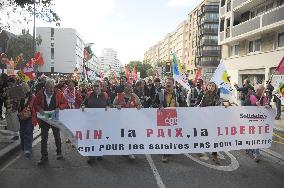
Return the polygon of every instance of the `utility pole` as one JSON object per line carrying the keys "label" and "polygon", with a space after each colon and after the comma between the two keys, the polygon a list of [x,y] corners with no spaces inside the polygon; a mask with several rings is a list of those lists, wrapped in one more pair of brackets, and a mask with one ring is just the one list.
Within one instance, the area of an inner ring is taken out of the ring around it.
{"label": "utility pole", "polygon": [[35,31],[36,17],[36,0],[33,0],[34,9],[33,12],[34,17],[33,30],[33,52],[35,55],[36,47]]}

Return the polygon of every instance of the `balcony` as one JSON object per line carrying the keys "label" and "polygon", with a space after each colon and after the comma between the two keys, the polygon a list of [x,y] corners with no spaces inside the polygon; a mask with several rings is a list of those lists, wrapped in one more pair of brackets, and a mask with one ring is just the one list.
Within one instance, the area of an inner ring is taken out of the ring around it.
{"label": "balcony", "polygon": [[252,19],[242,23],[233,27],[232,28],[232,37],[235,37],[245,33],[248,33],[249,32],[260,28],[260,19],[262,18],[258,17],[256,17]]}
{"label": "balcony", "polygon": [[198,61],[196,65],[199,67],[217,67],[219,65],[220,61],[199,61],[199,63]]}
{"label": "balcony", "polygon": [[275,9],[276,10],[269,11],[265,14],[263,15],[262,20],[262,27],[264,27],[277,22],[282,21],[284,20],[284,6],[282,6]]}
{"label": "balcony", "polygon": [[[246,34],[253,31],[258,32],[264,31],[268,29],[267,26],[283,21],[284,21],[284,5],[277,7],[265,13],[247,21],[233,27],[232,28],[232,37],[236,37],[241,35]],[[276,24],[275,27],[277,27]]]}
{"label": "balcony", "polygon": [[204,56],[213,57],[217,57],[221,55],[219,50],[203,50],[202,52],[202,50],[199,52],[200,53],[196,55],[199,57],[206,57]]}
{"label": "balcony", "polygon": [[202,11],[209,12],[218,12],[219,10],[219,6],[211,5],[206,5],[208,6],[204,6],[204,10]]}
{"label": "balcony", "polygon": [[201,45],[204,45],[202,46],[206,45],[210,46],[211,45],[218,45],[218,41],[217,40],[209,39],[205,39],[201,41]]}
{"label": "balcony", "polygon": [[249,0],[234,0],[233,3],[233,10],[237,7],[245,3],[246,2],[248,2],[252,0],[247,1]]}

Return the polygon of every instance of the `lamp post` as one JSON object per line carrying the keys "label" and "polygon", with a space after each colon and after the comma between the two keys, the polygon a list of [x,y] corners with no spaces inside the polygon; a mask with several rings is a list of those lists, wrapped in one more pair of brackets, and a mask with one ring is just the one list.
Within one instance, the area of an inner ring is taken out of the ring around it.
{"label": "lamp post", "polygon": [[36,41],[35,32],[36,18],[36,0],[33,0],[33,7],[34,5],[33,10],[34,19],[33,22],[34,20],[33,25],[33,54],[35,54],[36,48]]}

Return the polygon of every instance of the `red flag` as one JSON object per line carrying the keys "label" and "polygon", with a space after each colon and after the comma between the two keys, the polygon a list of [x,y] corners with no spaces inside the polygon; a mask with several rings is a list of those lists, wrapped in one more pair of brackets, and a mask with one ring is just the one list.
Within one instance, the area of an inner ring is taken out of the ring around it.
{"label": "red flag", "polygon": [[284,74],[284,57],[283,57],[276,69],[276,71],[277,71],[282,74]]}
{"label": "red flag", "polygon": [[197,80],[202,78],[202,69],[200,68],[197,72],[197,73],[193,82],[196,86]]}
{"label": "red flag", "polygon": [[42,65],[40,66],[44,65],[43,57],[42,56],[40,52],[37,52],[35,55],[34,60],[35,58],[35,62],[34,63],[38,65]]}
{"label": "red flag", "polygon": [[132,77],[135,82],[137,79],[137,71],[135,65],[132,71]]}
{"label": "red flag", "polygon": [[130,73],[128,68],[125,64],[125,68],[124,66],[125,70],[125,73],[128,81],[130,77]]}
{"label": "red flag", "polygon": [[24,74],[30,78],[32,80],[34,80],[36,77],[34,70],[34,59],[31,59],[26,65],[23,69],[24,70],[22,70]]}
{"label": "red flag", "polygon": [[114,70],[113,72],[114,79],[117,83],[118,82],[117,75],[116,77],[116,72]]}
{"label": "red flag", "polygon": [[102,72],[100,72],[100,76],[102,80],[104,77],[104,73]]}

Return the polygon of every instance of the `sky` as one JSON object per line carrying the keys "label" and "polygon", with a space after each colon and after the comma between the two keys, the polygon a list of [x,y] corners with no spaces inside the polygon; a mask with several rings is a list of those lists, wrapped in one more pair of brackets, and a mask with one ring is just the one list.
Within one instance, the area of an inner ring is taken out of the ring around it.
{"label": "sky", "polygon": [[[123,65],[130,62],[128,61],[143,60],[144,54],[149,48],[160,41],[169,33],[175,30],[179,23],[186,19],[189,12],[195,8],[203,0],[79,0],[55,0],[55,10],[59,15],[61,19],[61,27],[66,28],[75,28],[87,43],[94,43],[92,48],[95,54],[99,57],[103,48],[112,48],[118,52],[118,57]],[[41,21],[37,21],[37,26],[50,26],[50,24]]]}

